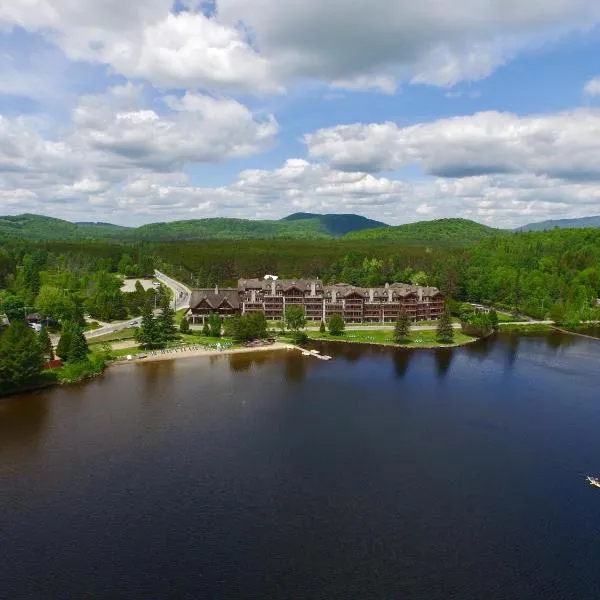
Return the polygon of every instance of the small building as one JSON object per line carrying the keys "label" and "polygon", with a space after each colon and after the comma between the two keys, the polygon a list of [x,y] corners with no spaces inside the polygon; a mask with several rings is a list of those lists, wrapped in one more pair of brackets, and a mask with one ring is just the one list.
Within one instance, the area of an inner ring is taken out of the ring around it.
{"label": "small building", "polygon": [[10,325],[10,321],[5,313],[0,313],[0,333],[1,333]]}

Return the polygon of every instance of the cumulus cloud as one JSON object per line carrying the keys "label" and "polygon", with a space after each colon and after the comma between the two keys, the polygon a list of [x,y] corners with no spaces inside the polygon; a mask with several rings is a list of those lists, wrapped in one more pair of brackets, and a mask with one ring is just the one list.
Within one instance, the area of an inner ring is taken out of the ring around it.
{"label": "cumulus cloud", "polygon": [[584,93],[588,96],[596,96],[600,95],[600,76],[591,79],[585,84],[584,89]]}
{"label": "cumulus cloud", "polygon": [[173,0],[140,0],[136,2],[117,0],[76,0],[29,0],[25,2],[4,3],[0,8],[0,28],[17,25],[29,31],[40,32],[59,46],[70,59],[104,63],[127,77],[147,79],[157,86],[175,88],[197,87],[247,91],[259,93],[281,91],[282,87],[275,83],[268,60],[258,54],[247,41],[243,28],[221,24],[213,17],[208,17],[196,7],[176,14],[172,12]]}
{"label": "cumulus cloud", "polygon": [[218,15],[222,21],[232,24],[242,21],[250,28],[264,55],[270,57],[280,72],[329,80],[353,81],[358,77],[376,77],[393,68],[398,77],[421,83],[448,86],[462,80],[475,80],[487,76],[493,69],[507,60],[518,50],[568,32],[593,26],[600,17],[600,5],[594,0],[524,0],[507,3],[501,0],[424,0],[417,2],[406,0],[356,0],[349,5],[346,0],[278,0],[218,0]]}
{"label": "cumulus cloud", "polygon": [[522,0],[518,2],[499,0],[424,0],[356,0],[349,6],[347,0],[217,0],[212,11],[202,11],[203,2],[185,2],[186,9],[174,13],[172,0],[142,0],[127,2],[120,0],[30,0],[0,5],[0,27],[18,26],[41,33],[60,46],[71,59],[103,62],[127,77],[144,78],[161,87],[191,87],[236,89],[259,93],[281,91],[282,83],[292,78],[313,78],[353,89],[378,89],[390,94],[400,80],[443,86],[481,79],[513,57],[517,52],[568,33],[592,27],[600,21],[600,6],[596,0]]}
{"label": "cumulus cloud", "polygon": [[311,157],[326,160],[336,167],[347,170],[361,169],[372,172],[396,169],[406,165],[419,165],[425,173],[435,176],[457,178],[488,174],[532,174],[572,180],[600,180],[600,109],[579,109],[551,115],[522,117],[510,113],[484,112],[469,116],[454,117],[402,128],[394,123],[344,125],[320,130],[304,137]]}

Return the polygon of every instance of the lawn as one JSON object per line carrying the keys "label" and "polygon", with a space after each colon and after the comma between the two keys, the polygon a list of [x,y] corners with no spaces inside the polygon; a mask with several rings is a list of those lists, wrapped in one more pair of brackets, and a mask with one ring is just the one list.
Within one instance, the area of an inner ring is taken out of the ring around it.
{"label": "lawn", "polygon": [[117,341],[129,340],[134,338],[134,335],[137,328],[131,327],[114,332],[90,338],[88,342],[94,344],[101,343]]}
{"label": "lawn", "polygon": [[[391,345],[396,345],[393,339],[393,331],[371,330],[353,330],[346,332],[340,336],[333,336],[328,333],[321,334],[320,332],[308,332],[309,338],[327,341],[342,341],[358,343],[369,343]],[[436,331],[431,331],[411,331],[409,339],[406,344],[401,344],[410,347],[436,347],[445,345],[436,341]],[[472,341],[476,338],[467,335],[458,330],[454,330],[454,345],[461,345]]]}

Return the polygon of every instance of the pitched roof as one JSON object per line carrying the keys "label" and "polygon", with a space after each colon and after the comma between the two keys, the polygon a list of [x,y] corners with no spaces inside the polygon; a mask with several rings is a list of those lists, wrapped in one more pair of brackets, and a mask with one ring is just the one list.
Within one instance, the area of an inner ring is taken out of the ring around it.
{"label": "pitched roof", "polygon": [[193,290],[190,300],[190,308],[197,308],[204,300],[210,308],[217,309],[222,305],[224,301],[227,301],[232,308],[236,309],[240,307],[240,302],[238,290],[233,288],[218,289],[218,293],[215,293],[215,289],[203,289]]}

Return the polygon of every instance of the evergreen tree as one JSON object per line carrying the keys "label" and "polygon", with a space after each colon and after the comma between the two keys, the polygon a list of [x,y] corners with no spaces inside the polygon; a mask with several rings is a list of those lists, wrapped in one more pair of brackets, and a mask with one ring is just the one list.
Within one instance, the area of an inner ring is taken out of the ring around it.
{"label": "evergreen tree", "polygon": [[164,295],[161,297],[160,312],[156,320],[156,326],[159,330],[164,340],[172,339],[176,335],[175,316],[175,312],[171,306],[170,299],[168,296]]}
{"label": "evergreen tree", "polygon": [[440,316],[437,326],[436,337],[439,343],[449,344],[453,343],[454,339],[454,330],[452,326],[451,316],[449,311],[447,307],[446,307]]}
{"label": "evergreen tree", "polygon": [[71,340],[68,353],[68,362],[81,362],[87,360],[87,356],[89,352],[88,345],[82,330],[77,325],[73,329]]}
{"label": "evergreen tree", "polygon": [[209,330],[209,335],[212,337],[221,337],[222,319],[218,314],[211,313],[207,321],[208,326]]}
{"label": "evergreen tree", "polygon": [[323,334],[326,332],[326,327],[324,321],[321,321],[319,329],[320,333]]}
{"label": "evergreen tree", "polygon": [[142,316],[142,321],[140,326],[135,333],[135,338],[138,343],[145,348],[153,348],[161,346],[163,343],[162,331],[157,325],[150,307],[146,305],[143,309]]}
{"label": "evergreen tree", "polygon": [[408,314],[404,311],[402,311],[399,316],[396,322],[394,330],[394,341],[399,344],[403,343],[409,338],[410,328],[410,320]]}
{"label": "evergreen tree", "polygon": [[498,331],[499,327],[499,321],[497,313],[495,310],[490,310],[489,315],[490,323],[494,331]]}
{"label": "evergreen tree", "polygon": [[188,321],[186,317],[185,316],[181,318],[179,329],[181,334],[188,334],[190,331],[190,326]]}
{"label": "evergreen tree", "polygon": [[203,335],[209,337],[211,333],[209,324],[207,320],[205,320],[203,325],[202,332]]}
{"label": "evergreen tree", "polygon": [[47,357],[51,360],[55,359],[54,358],[54,350],[47,330],[44,326],[40,331],[38,335],[38,343],[45,357]]}
{"label": "evergreen tree", "polygon": [[0,338],[0,382],[18,385],[23,383],[40,374],[44,360],[44,356],[37,339],[35,332],[23,321],[15,321],[6,330]]}
{"label": "evergreen tree", "polygon": [[329,318],[328,323],[328,327],[330,335],[338,336],[342,334],[345,329],[345,323],[342,316],[339,314],[334,314]]}
{"label": "evergreen tree", "polygon": [[72,341],[75,332],[76,326],[73,322],[69,321],[63,324],[60,338],[56,348],[56,355],[66,362],[68,360]]}

